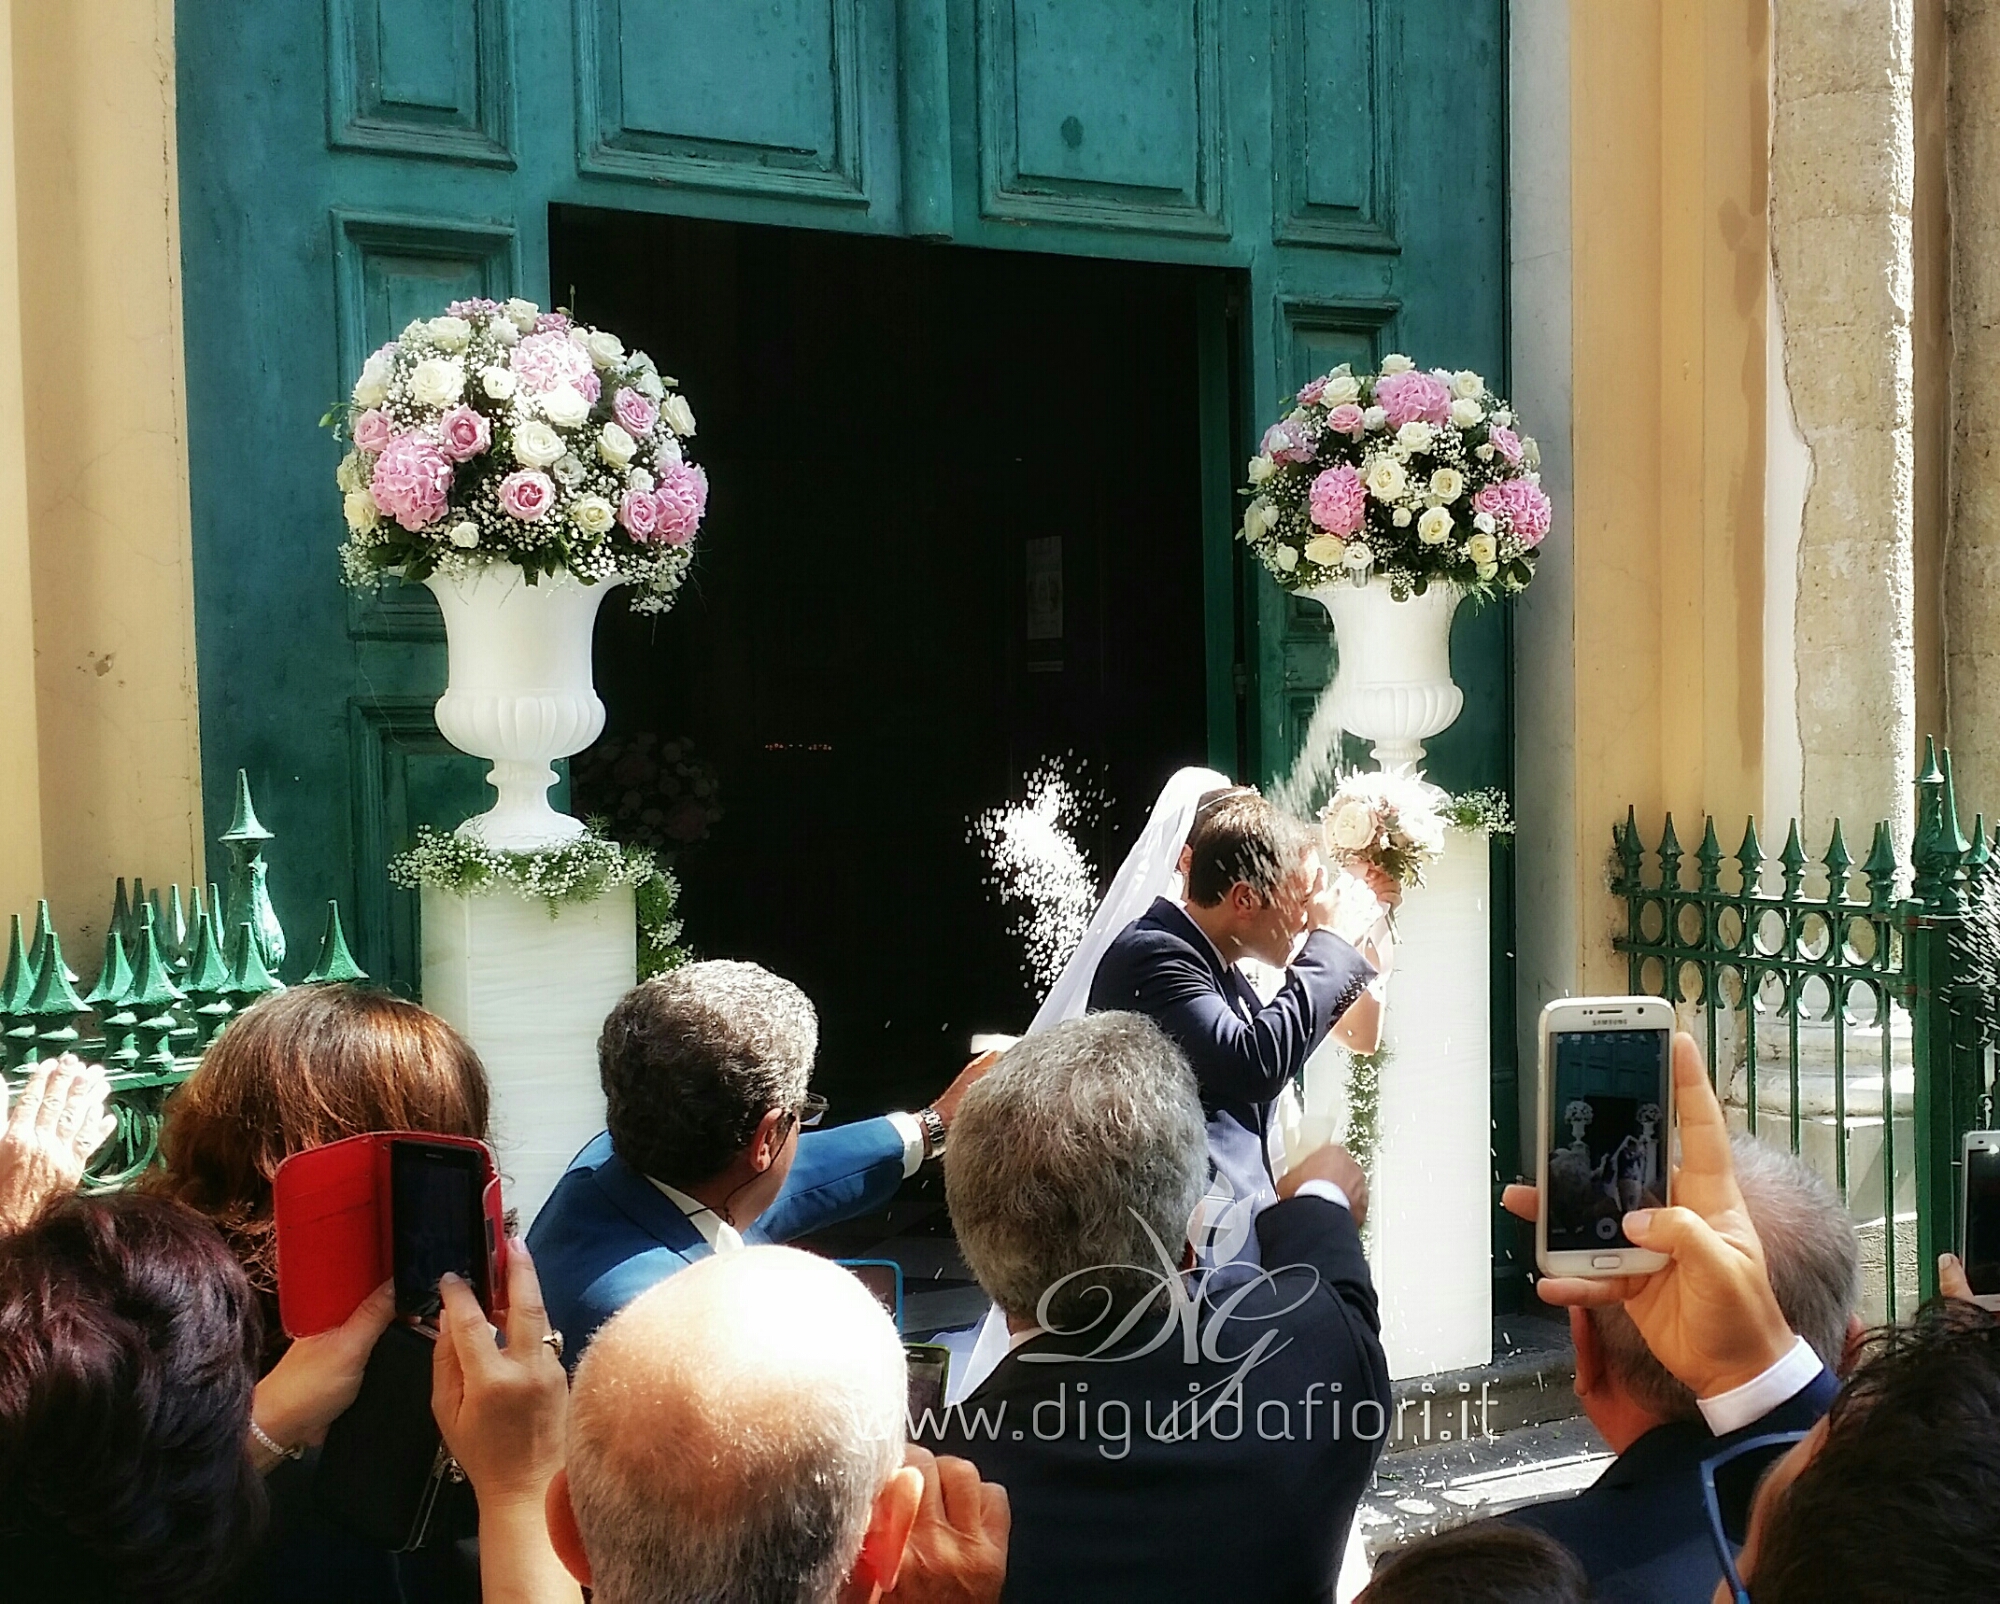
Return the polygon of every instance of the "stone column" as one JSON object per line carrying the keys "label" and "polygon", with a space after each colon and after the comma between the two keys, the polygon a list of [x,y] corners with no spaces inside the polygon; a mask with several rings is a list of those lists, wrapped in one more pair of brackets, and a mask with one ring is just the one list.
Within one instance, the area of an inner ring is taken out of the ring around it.
{"label": "stone column", "polygon": [[1775,0],[1774,18],[1770,210],[1775,294],[1785,382],[1811,465],[1797,547],[1794,687],[1772,685],[1772,694],[1796,696],[1803,820],[1817,845],[1836,816],[1846,821],[1850,839],[1870,821],[1887,817],[1906,841],[1912,826],[1909,777],[1917,743],[1914,649],[1912,230],[1914,171],[1913,0]]}

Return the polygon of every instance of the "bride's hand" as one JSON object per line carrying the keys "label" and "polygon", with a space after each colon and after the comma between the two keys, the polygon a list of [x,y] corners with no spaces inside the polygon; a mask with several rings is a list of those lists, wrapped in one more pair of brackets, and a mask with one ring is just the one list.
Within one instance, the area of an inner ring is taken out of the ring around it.
{"label": "bride's hand", "polygon": [[1403,900],[1404,890],[1402,883],[1378,865],[1369,862],[1363,866],[1362,878],[1379,903],[1385,911],[1393,912]]}

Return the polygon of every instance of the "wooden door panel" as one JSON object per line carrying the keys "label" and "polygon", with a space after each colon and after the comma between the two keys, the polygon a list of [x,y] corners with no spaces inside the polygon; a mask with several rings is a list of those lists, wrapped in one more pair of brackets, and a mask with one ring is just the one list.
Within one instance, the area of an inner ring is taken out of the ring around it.
{"label": "wooden door panel", "polygon": [[331,140],[334,146],[512,166],[511,40],[506,0],[327,0],[328,99]]}
{"label": "wooden door panel", "polygon": [[1399,47],[1399,12],[1394,0],[1279,0],[1275,6],[1271,58],[1273,74],[1273,171],[1277,241],[1378,251],[1396,249],[1397,138],[1406,116],[1395,102],[1395,68]]}

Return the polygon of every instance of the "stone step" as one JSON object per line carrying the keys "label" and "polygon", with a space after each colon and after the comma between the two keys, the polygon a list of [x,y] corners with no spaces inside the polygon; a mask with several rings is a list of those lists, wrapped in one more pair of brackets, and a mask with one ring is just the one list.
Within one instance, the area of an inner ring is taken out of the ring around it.
{"label": "stone step", "polygon": [[1579,1413],[1573,1389],[1575,1363],[1566,1323],[1534,1314],[1500,1316],[1494,1320],[1494,1360],[1488,1365],[1396,1382],[1387,1454],[1394,1455],[1456,1442],[1487,1441],[1522,1428],[1570,1418]]}

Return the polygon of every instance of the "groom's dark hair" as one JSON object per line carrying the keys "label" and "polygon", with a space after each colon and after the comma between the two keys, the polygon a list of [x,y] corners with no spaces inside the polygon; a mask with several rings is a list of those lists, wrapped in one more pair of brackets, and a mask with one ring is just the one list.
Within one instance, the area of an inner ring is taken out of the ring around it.
{"label": "groom's dark hair", "polygon": [[1237,883],[1245,883],[1267,903],[1287,880],[1297,873],[1311,841],[1305,825],[1283,812],[1252,789],[1210,793],[1200,801],[1188,840],[1190,859],[1187,881],[1188,900],[1208,908],[1219,903]]}

